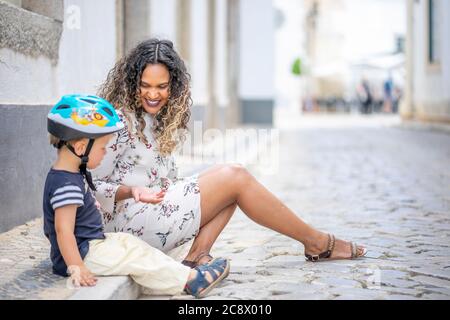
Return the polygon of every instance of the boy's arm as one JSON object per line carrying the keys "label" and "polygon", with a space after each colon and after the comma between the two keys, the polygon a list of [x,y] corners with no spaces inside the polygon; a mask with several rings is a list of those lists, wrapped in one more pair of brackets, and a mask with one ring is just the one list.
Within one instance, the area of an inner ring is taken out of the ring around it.
{"label": "boy's arm", "polygon": [[77,271],[72,275],[76,284],[86,285],[90,286],[95,285],[96,280],[90,271],[85,266],[80,254],[74,234],[75,224],[77,205],[73,204],[57,208],[55,211],[55,228],[57,235],[58,246],[66,264],[69,269],[72,267],[78,267],[78,275]]}

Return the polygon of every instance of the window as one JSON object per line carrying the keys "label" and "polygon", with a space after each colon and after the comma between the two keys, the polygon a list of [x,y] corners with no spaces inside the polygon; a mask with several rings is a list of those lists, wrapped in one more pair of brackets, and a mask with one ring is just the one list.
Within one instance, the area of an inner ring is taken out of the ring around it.
{"label": "window", "polygon": [[428,63],[432,65],[439,65],[441,58],[441,36],[440,27],[441,29],[440,10],[441,0],[427,0],[427,37],[427,44],[428,50],[427,54],[428,58]]}

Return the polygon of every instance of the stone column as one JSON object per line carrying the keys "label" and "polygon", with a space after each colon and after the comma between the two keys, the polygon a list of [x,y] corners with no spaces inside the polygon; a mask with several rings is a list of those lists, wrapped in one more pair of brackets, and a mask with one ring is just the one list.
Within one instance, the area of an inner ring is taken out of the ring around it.
{"label": "stone column", "polygon": [[206,109],[207,117],[207,121],[206,128],[213,128],[217,127],[217,106],[216,95],[215,66],[216,62],[215,55],[215,39],[216,29],[215,25],[216,7],[216,0],[210,0],[206,2],[208,7],[207,11],[208,13],[207,36],[208,48],[207,52],[208,76],[207,74],[208,84],[208,104]]}
{"label": "stone column", "polygon": [[125,54],[125,5],[124,0],[116,0],[116,60],[118,60],[124,56]]}
{"label": "stone column", "polygon": [[404,94],[404,98],[400,105],[399,112],[402,118],[406,119],[414,117],[414,104],[413,93],[414,71],[414,37],[413,33],[414,25],[414,16],[413,18],[414,10],[414,0],[407,0],[406,4],[407,8],[407,22],[406,45],[406,60],[405,64],[406,70],[406,78]]}
{"label": "stone column", "polygon": [[134,0],[132,1],[124,1],[124,46],[125,54],[131,49],[135,47],[138,43],[144,40],[149,38],[150,32],[150,4],[151,4],[149,0]]}
{"label": "stone column", "polygon": [[240,27],[239,23],[240,19],[239,0],[227,0],[227,16],[226,25],[227,39],[226,67],[227,75],[226,73],[227,92],[229,103],[227,110],[227,116],[226,127],[233,127],[241,123],[241,116],[239,100],[239,82],[240,42],[239,33]]}
{"label": "stone column", "polygon": [[191,31],[191,0],[177,0],[177,23],[176,38],[177,48],[179,53],[185,62],[189,65],[190,59],[190,53]]}

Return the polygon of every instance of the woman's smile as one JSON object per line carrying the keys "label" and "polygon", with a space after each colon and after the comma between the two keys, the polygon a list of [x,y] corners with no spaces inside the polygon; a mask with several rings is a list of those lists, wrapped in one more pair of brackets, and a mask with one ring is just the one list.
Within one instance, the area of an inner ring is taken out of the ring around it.
{"label": "woman's smile", "polygon": [[150,109],[151,108],[157,108],[161,102],[161,99],[144,99],[144,101]]}

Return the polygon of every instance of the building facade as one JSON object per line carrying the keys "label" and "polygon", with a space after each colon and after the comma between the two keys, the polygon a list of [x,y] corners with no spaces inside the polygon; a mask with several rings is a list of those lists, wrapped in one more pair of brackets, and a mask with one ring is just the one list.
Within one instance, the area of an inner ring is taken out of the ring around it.
{"label": "building facade", "polygon": [[434,121],[450,123],[450,2],[443,0],[407,0],[408,19],[407,24],[407,60],[406,64],[407,78],[404,103],[401,105],[400,112],[404,119],[413,119],[427,121]]}
{"label": "building facade", "polygon": [[[132,0],[0,0],[0,139],[1,143],[0,158],[2,165],[0,171],[0,233],[41,214],[41,205],[43,181],[56,153],[47,142],[46,117],[48,111],[61,95],[71,93],[94,94],[115,62],[139,42],[153,36],[171,39],[186,63],[192,78],[192,92],[194,104],[191,121],[203,121],[203,128],[227,128],[236,126],[242,122],[261,121],[260,114],[270,112],[273,99],[269,83],[272,77],[272,65],[271,0]],[[263,117],[263,121],[270,122],[271,117]]]}
{"label": "building facade", "polygon": [[306,62],[308,71],[305,91],[310,96],[324,99],[328,97],[350,100],[356,93],[355,87],[364,77],[372,80],[375,93],[381,90],[383,82],[391,72],[396,76],[397,84],[402,85],[404,76],[403,65],[397,67],[396,62],[403,59],[403,49],[402,45],[406,32],[406,6],[404,0],[305,0],[304,27],[305,33]]}

